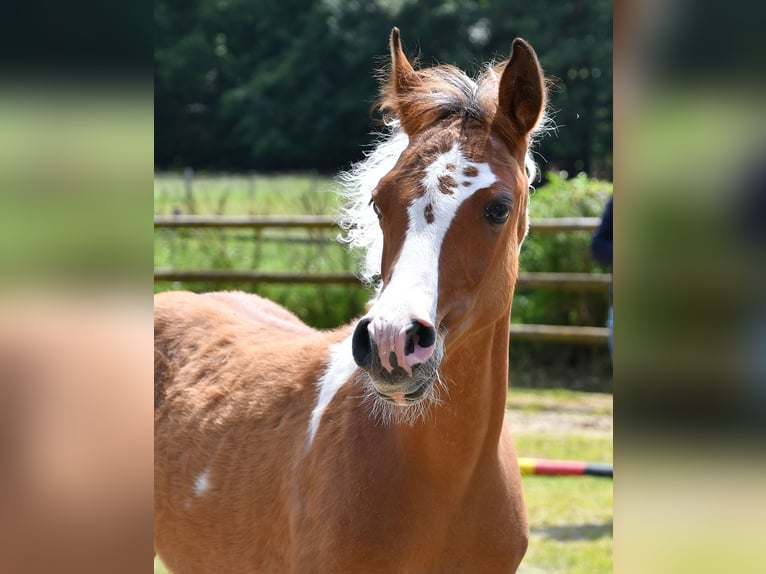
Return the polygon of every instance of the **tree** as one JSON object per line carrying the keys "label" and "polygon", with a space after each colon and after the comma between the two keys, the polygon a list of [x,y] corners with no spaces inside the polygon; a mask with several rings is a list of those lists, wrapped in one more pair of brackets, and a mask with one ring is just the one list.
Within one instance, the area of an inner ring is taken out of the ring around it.
{"label": "tree", "polygon": [[550,167],[574,173],[581,171],[607,177],[611,176],[612,99],[611,80],[612,4],[606,0],[519,3],[496,0],[379,0],[366,2],[333,0],[194,0],[190,2],[158,0],[155,4],[155,155],[158,168],[189,166],[221,170],[272,170],[315,169],[334,171],[360,158],[375,120],[370,114],[378,89],[372,70],[387,63],[387,38],[392,25],[400,26],[408,54],[423,54],[423,65],[449,62],[474,73],[482,61],[507,58],[513,37],[524,36],[535,47],[547,74],[556,78],[550,103],[559,132],[540,141],[539,151]]}

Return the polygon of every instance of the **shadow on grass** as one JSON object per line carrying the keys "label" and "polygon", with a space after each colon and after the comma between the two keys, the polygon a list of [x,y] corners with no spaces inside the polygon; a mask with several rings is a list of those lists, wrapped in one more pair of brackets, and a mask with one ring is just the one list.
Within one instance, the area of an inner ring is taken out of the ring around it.
{"label": "shadow on grass", "polygon": [[530,528],[531,535],[538,535],[546,538],[564,542],[569,541],[596,540],[606,536],[613,537],[613,521],[599,524],[587,524],[554,526]]}

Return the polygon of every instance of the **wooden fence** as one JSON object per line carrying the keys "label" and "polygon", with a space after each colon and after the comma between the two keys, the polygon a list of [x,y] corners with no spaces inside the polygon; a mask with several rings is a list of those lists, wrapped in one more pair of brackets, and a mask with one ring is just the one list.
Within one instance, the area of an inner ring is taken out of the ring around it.
{"label": "wooden fence", "polygon": [[[281,229],[331,229],[337,227],[334,217],[321,215],[271,216],[174,215],[170,216],[155,216],[154,229],[204,228],[213,229],[231,228],[260,229],[276,228]],[[226,269],[204,270],[154,269],[154,281],[258,282],[263,283],[321,284],[355,284],[359,282],[357,276],[351,273],[303,273],[299,272],[281,273],[264,272],[255,270],[232,270]],[[608,340],[608,328],[601,327],[519,324],[511,324],[511,334],[515,339],[595,345],[606,345]],[[611,274],[573,273],[519,273],[517,287],[544,289],[602,291],[608,290],[612,280]],[[593,231],[599,224],[599,218],[553,218],[532,220],[530,224],[531,233],[547,233],[563,231]]]}

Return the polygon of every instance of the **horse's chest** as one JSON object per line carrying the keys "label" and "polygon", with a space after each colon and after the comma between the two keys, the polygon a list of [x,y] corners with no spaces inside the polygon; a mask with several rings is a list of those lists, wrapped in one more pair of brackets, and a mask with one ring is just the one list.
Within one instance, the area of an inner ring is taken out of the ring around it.
{"label": "horse's chest", "polygon": [[526,523],[523,517],[523,508],[517,508],[502,490],[491,489],[483,493],[468,492],[458,496],[442,489],[438,483],[411,483],[408,488],[395,480],[381,482],[374,481],[367,487],[345,488],[328,498],[328,506],[309,507],[302,530],[313,537],[319,532],[320,544],[313,543],[314,555],[302,555],[297,563],[310,569],[322,563],[331,571],[398,572],[512,572],[520,560],[526,547]]}

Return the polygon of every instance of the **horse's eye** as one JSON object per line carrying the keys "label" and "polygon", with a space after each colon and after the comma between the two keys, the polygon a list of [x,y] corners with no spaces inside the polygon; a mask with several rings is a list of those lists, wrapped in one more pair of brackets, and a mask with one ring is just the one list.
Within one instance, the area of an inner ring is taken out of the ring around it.
{"label": "horse's eye", "polygon": [[502,224],[506,222],[509,217],[511,210],[511,206],[508,201],[500,200],[493,200],[486,205],[484,212],[485,216],[489,221],[490,223],[497,224]]}
{"label": "horse's eye", "polygon": [[379,220],[382,218],[382,214],[379,209],[377,205],[375,203],[373,199],[370,199],[370,204],[372,207]]}

